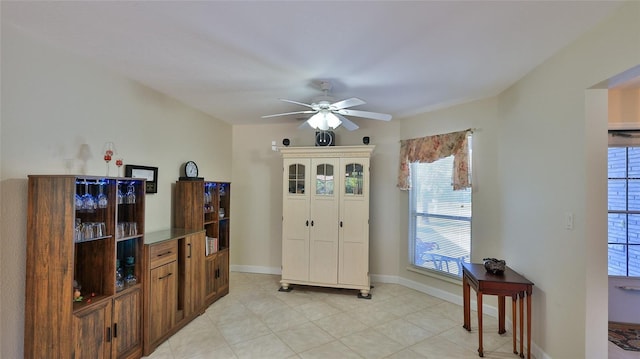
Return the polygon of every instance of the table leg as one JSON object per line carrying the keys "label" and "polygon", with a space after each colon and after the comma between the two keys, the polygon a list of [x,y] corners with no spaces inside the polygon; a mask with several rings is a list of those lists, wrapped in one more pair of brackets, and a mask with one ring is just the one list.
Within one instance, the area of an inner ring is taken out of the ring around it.
{"label": "table leg", "polygon": [[434,254],[432,254],[432,259],[436,270],[442,271],[442,259],[441,257]]}
{"label": "table leg", "polygon": [[531,293],[527,293],[527,346],[527,358],[530,359],[531,357],[531,353],[530,355],[531,349]]}
{"label": "table leg", "polygon": [[524,342],[524,337],[523,333],[524,327],[524,313],[523,309],[524,305],[524,292],[520,292],[521,299],[519,304],[520,314],[520,319],[521,317],[520,324],[520,357],[524,359],[524,352],[523,348]]}
{"label": "table leg", "polygon": [[463,326],[467,331],[471,331],[470,320],[470,286],[466,276],[463,276],[463,308],[464,322]]}
{"label": "table leg", "polygon": [[515,295],[512,296],[512,334],[513,348],[513,352],[514,354],[518,354],[518,352],[516,348],[516,333],[517,335],[516,326],[517,318],[516,305],[518,297],[516,293]]}
{"label": "table leg", "polygon": [[498,333],[503,335],[506,331],[505,326],[505,296],[501,295],[499,295],[498,302],[499,311],[498,315],[499,323]]}
{"label": "table leg", "polygon": [[482,303],[482,292],[478,290],[477,293],[477,302],[478,324],[479,346],[478,352],[480,357],[483,357],[483,338],[482,309],[483,304]]}

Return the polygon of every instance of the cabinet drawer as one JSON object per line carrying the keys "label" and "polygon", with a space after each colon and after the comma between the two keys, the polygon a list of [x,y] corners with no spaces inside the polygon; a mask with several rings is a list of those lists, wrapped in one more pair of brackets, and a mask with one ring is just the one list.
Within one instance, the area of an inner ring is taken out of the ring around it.
{"label": "cabinet drawer", "polygon": [[151,245],[149,249],[149,262],[150,268],[154,268],[164,264],[172,262],[177,260],[178,249],[176,239],[168,241]]}

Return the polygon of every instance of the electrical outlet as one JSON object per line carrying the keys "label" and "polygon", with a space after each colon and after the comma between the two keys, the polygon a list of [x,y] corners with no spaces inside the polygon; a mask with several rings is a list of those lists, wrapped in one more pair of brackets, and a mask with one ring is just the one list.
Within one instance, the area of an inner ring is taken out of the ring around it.
{"label": "electrical outlet", "polygon": [[568,230],[573,230],[574,226],[574,214],[570,212],[566,212],[564,217],[565,221],[565,229]]}

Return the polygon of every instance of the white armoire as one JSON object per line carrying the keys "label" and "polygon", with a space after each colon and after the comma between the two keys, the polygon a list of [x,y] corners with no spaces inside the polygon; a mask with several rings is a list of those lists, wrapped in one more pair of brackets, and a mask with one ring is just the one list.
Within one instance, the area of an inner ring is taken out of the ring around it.
{"label": "white armoire", "polygon": [[281,291],[289,291],[292,284],[355,289],[360,291],[359,297],[370,298],[369,259],[369,165],[374,146],[338,146],[334,147],[288,147],[280,149],[283,157],[283,203],[282,268]]}

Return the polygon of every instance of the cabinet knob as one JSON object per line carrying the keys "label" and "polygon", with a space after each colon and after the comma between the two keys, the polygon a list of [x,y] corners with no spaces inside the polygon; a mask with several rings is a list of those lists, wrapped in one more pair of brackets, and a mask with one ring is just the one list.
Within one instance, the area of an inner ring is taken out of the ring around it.
{"label": "cabinet knob", "polygon": [[312,219],[311,224],[311,226],[314,226],[314,222]]}
{"label": "cabinet knob", "polygon": [[305,224],[305,226],[307,226],[308,228],[309,224],[309,220],[307,220]]}

